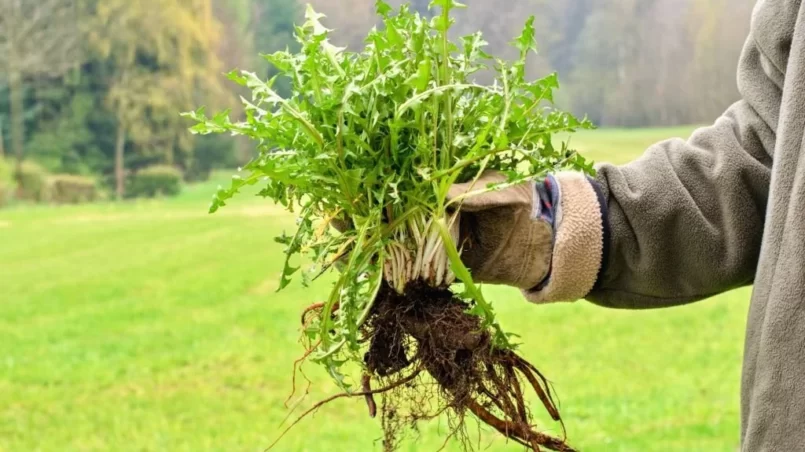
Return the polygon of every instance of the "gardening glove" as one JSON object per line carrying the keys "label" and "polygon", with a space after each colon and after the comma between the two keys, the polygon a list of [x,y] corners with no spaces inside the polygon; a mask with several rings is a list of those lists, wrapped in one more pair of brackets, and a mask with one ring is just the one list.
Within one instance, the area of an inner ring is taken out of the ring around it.
{"label": "gardening glove", "polygon": [[330,226],[331,226],[340,233],[345,232],[351,225],[351,220],[346,220],[339,218],[333,218],[330,222]]}
{"label": "gardening glove", "polygon": [[[519,288],[528,300],[537,303],[560,301],[572,301],[582,298],[591,291],[601,271],[604,254],[606,206],[600,189],[595,182],[580,173],[564,172],[550,175],[540,182],[529,181],[506,188],[464,197],[456,201],[460,215],[460,237],[459,246],[463,263],[469,268],[475,281],[484,283],[501,284]],[[506,182],[506,176],[496,171],[487,171],[474,183],[453,184],[447,196],[451,201],[462,195],[486,188],[490,184]]]}
{"label": "gardening glove", "polygon": [[[334,229],[340,233],[343,233],[352,226],[352,222],[350,218],[344,219],[336,217],[330,220],[329,225]],[[333,262],[334,267],[339,271],[342,271],[346,261],[348,258],[348,253],[340,257],[340,258]]]}

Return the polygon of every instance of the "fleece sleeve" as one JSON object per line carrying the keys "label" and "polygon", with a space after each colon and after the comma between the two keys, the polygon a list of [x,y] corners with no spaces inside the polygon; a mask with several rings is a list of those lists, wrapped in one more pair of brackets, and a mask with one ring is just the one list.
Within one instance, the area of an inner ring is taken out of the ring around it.
{"label": "fleece sleeve", "polygon": [[737,81],[741,98],[710,126],[698,129],[687,139],[670,139],[653,145],[637,160],[623,166],[599,165],[596,179],[606,203],[609,235],[601,261],[602,267],[594,287],[584,298],[594,303],[608,307],[638,309],[670,306],[693,302],[727,290],[752,283],[760,250],[779,112],[790,40],[783,34],[756,32],[760,30],[786,29],[783,24],[774,23],[796,15],[767,13],[771,8],[758,8],[739,62]]}

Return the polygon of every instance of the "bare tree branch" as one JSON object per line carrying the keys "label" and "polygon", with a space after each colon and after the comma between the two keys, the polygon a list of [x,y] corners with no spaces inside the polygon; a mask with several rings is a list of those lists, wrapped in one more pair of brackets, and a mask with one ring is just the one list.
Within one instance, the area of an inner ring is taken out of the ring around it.
{"label": "bare tree branch", "polygon": [[17,176],[19,177],[23,158],[24,136],[24,106],[23,89],[27,78],[42,74],[56,78],[79,62],[80,33],[77,14],[78,10],[76,0],[0,0],[0,74],[8,78],[11,120],[11,146],[17,161]]}
{"label": "bare tree branch", "polygon": [[0,0],[0,73],[18,74],[22,77],[40,74],[55,76],[60,75],[66,70],[73,66],[80,57],[80,33],[78,22],[76,0]]}

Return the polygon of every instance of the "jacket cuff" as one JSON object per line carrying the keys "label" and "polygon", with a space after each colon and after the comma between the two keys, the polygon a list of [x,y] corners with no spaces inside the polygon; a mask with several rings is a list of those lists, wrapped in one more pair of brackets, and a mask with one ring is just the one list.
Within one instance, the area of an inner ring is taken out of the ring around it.
{"label": "jacket cuff", "polygon": [[562,301],[574,301],[585,297],[593,288],[601,274],[605,243],[606,209],[605,203],[600,201],[600,193],[586,176],[577,172],[562,172],[553,176],[552,198],[559,200],[554,204],[555,210],[552,218],[554,226],[554,243],[549,274],[543,282],[533,289],[522,290],[526,299],[535,303],[544,303]]}

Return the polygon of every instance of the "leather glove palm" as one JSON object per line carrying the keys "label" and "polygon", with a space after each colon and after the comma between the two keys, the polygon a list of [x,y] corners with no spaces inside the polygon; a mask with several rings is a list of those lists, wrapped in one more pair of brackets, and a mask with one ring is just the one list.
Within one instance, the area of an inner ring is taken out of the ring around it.
{"label": "leather glove palm", "polygon": [[[528,300],[538,303],[557,301],[573,301],[587,295],[592,289],[601,270],[605,243],[606,207],[603,195],[594,182],[580,173],[566,172],[549,176],[542,182],[526,182],[503,189],[466,197],[460,202],[462,260],[478,282],[509,285],[521,289]],[[494,183],[506,181],[505,175],[489,170],[473,186],[469,183],[456,184],[448,191],[451,199]]]}
{"label": "leather glove palm", "polygon": [[[460,226],[462,261],[471,271],[475,281],[496,284],[503,284],[524,289],[534,288],[547,276],[550,265],[553,245],[553,227],[549,218],[543,215],[543,207],[534,182],[527,182],[497,191],[491,191],[467,197],[460,201]],[[453,199],[468,192],[481,189],[490,184],[505,182],[507,177],[497,172],[486,172],[474,183],[454,184],[449,191],[448,198]]]}

